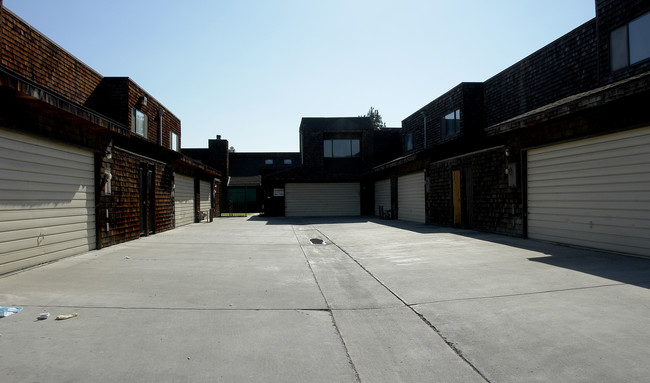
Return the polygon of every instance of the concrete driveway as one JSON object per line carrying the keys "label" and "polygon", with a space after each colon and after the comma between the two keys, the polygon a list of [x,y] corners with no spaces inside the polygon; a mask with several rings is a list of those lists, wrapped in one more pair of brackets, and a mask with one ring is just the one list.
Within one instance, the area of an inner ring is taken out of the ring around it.
{"label": "concrete driveway", "polygon": [[[22,312],[0,320],[0,369],[3,381],[282,382],[637,382],[650,380],[650,260],[626,257],[489,234],[390,221],[359,219],[270,219],[254,218],[221,218],[210,224],[196,224],[10,275],[0,276],[0,306],[22,306]],[[53,316],[78,312],[78,317],[56,322]],[[41,311],[52,313],[48,320],[36,320]]]}

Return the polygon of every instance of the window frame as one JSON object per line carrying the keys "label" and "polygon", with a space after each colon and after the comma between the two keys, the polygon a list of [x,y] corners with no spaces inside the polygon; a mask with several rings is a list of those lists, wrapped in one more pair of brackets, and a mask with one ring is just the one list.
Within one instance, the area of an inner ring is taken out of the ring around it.
{"label": "window frame", "polygon": [[[337,159],[344,158],[361,158],[361,140],[358,138],[328,138],[323,140],[323,154],[324,158],[333,158]],[[347,142],[347,145],[344,143]]]}
{"label": "window frame", "polygon": [[179,142],[180,144],[179,136],[178,134],[172,131],[170,131],[170,149],[171,149],[178,152],[180,151],[180,147]]}
{"label": "window frame", "polygon": [[645,26],[645,30],[650,30],[650,11],[615,29],[610,32],[609,40],[610,46],[610,68],[612,72],[623,70],[640,63],[650,60],[650,41],[643,32]]}
{"label": "window frame", "polygon": [[[146,139],[148,138],[148,115],[139,109],[133,106],[132,111],[132,122],[131,131],[137,135],[142,137]],[[138,120],[139,115],[143,116],[142,121],[143,121],[142,126],[142,135],[138,130],[139,125]]]}
{"label": "window frame", "polygon": [[456,109],[442,117],[442,128],[441,134],[442,138],[447,138],[452,137],[458,135],[461,131],[461,117],[460,108],[456,108]]}
{"label": "window frame", "polygon": [[413,132],[407,132],[405,135],[405,141],[404,143],[406,152],[410,152],[410,151],[414,150],[414,136]]}

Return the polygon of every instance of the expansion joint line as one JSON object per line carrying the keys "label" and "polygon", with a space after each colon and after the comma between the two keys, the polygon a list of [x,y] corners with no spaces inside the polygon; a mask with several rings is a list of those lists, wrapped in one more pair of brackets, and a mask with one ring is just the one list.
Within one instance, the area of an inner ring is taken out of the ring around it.
{"label": "expansion joint line", "polygon": [[295,230],[295,226],[292,225],[292,228],[294,235],[298,241],[300,247],[308,267],[313,278],[327,306],[327,310],[330,312],[330,316],[333,325],[345,350],[349,363],[355,375],[356,380],[358,383],[362,383],[361,382],[360,376],[356,367],[353,361],[348,347],[338,325],[337,324],[330,303],[325,295],[311,264],[302,244],[301,245],[297,234]]}
{"label": "expansion joint line", "polygon": [[427,319],[410,304],[402,298],[378,278],[357,260],[318,229],[314,229],[317,231],[325,238],[327,239],[328,243],[335,246],[347,256],[365,272],[383,287],[406,307],[412,311],[416,315],[431,329],[445,342],[450,349],[488,383],[490,383],[490,381],[478,368],[463,355],[461,350],[456,347],[454,343],[449,341],[436,327],[436,326]]}

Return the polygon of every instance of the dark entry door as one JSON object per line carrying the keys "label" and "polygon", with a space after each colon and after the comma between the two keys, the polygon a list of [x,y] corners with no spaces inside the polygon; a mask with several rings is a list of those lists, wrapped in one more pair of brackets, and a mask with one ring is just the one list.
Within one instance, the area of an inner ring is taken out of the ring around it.
{"label": "dark entry door", "polygon": [[148,165],[143,165],[140,167],[139,178],[140,200],[140,235],[147,235],[154,232],[155,213],[154,206],[155,187],[153,170],[149,169]]}
{"label": "dark entry door", "polygon": [[452,184],[453,218],[453,223],[454,227],[462,227],[462,206],[461,183],[461,170],[452,170]]}

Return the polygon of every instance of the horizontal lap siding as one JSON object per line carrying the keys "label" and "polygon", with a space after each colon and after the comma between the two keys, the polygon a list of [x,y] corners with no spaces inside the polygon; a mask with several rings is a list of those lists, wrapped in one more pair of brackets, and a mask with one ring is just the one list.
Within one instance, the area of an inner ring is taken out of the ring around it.
{"label": "horizontal lap siding", "polygon": [[528,151],[528,236],[532,238],[637,255],[650,256],[650,127]]}
{"label": "horizontal lap siding", "polygon": [[95,248],[96,237],[95,226],[94,153],[82,149],[0,129],[0,274],[81,253]]}

